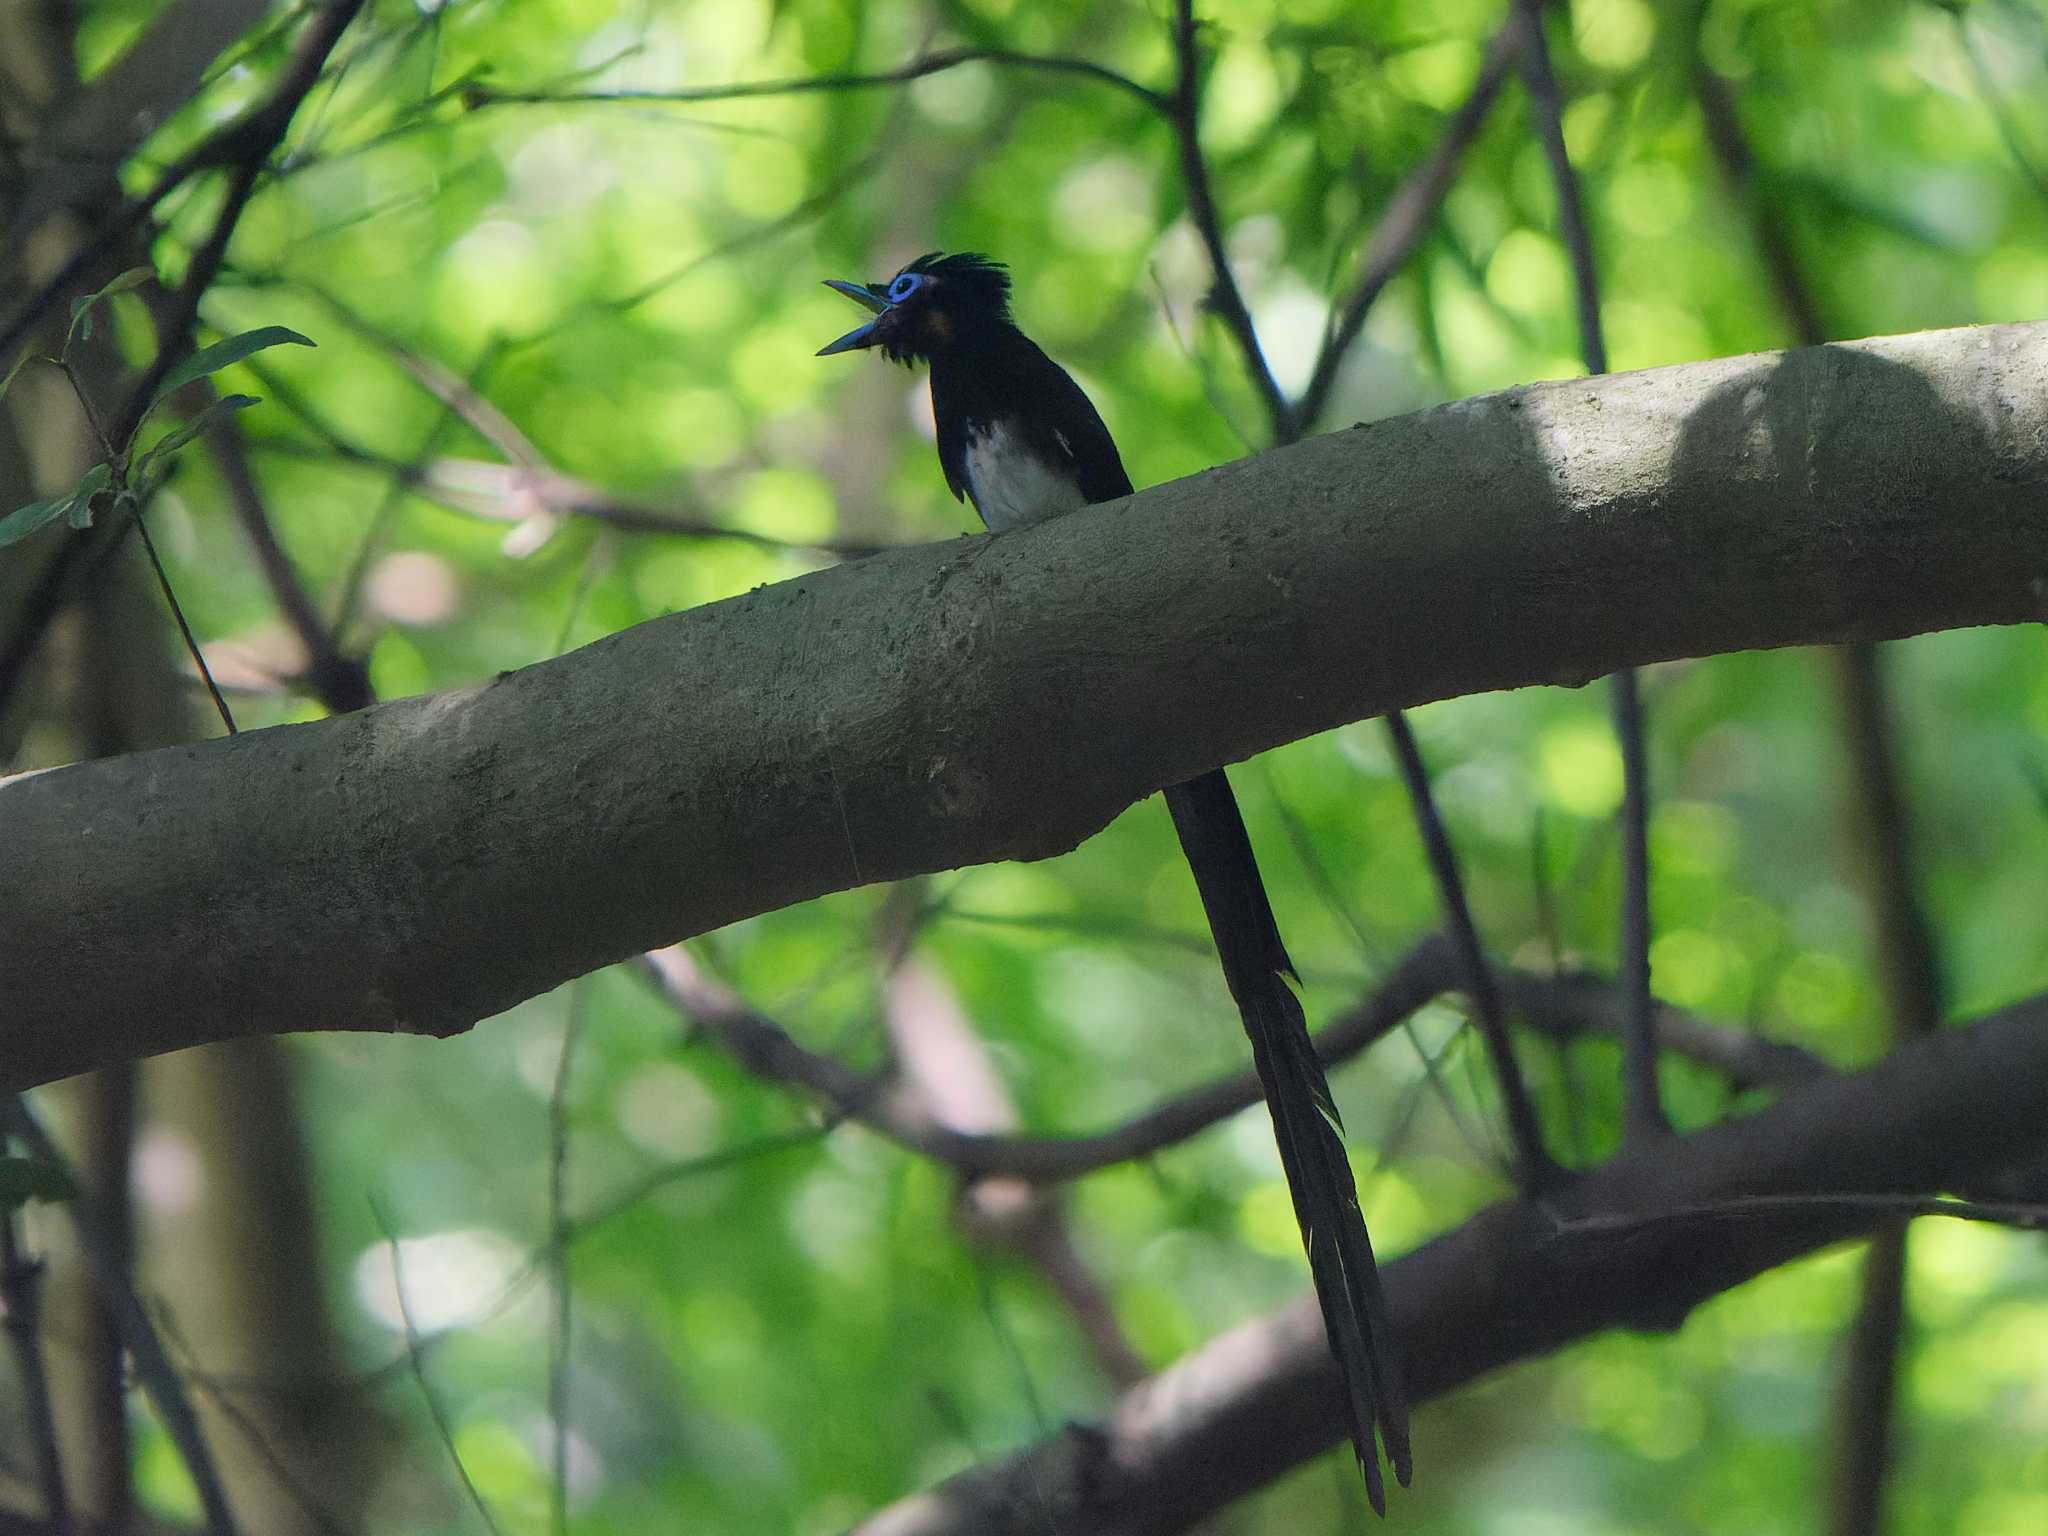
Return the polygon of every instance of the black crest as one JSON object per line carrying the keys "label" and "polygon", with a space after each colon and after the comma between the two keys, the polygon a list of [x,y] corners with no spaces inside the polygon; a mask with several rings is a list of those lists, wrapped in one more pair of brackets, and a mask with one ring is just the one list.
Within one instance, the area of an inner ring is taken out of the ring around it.
{"label": "black crest", "polygon": [[901,272],[925,274],[941,282],[947,307],[958,312],[975,312],[1008,320],[1011,278],[1005,265],[977,252],[964,252],[948,255],[931,251],[907,264]]}

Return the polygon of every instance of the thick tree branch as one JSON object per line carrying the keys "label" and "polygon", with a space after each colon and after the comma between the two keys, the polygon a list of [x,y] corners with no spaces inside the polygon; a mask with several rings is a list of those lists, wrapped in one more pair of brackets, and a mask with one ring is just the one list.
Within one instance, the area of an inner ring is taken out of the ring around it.
{"label": "thick tree branch", "polygon": [[1522,388],[1301,443],[1020,532],[899,550],[646,624],[488,683],[322,721],[27,777],[0,790],[0,1071],[9,1086],[229,1035],[315,1028],[456,1030],[597,965],[825,892],[950,866],[1063,852],[1158,786],[1347,721],[1463,692],[1584,680],[1659,659],[2038,619],[2048,558],[2048,325],[1951,331]]}
{"label": "thick tree branch", "polygon": [[[1885,1202],[1868,1197],[1962,1186],[2040,1151],[2048,1106],[2048,998],[2034,998],[1974,1025],[1909,1046],[1865,1073],[1820,1079],[1763,1112],[1689,1136],[1658,1139],[1608,1166],[1552,1189],[1543,1201],[1501,1203],[1382,1269],[1412,1391],[1423,1402],[1497,1369],[1613,1327],[1675,1329],[1696,1304],[1785,1261],[1891,1220]],[[855,1536],[1122,1536],[1163,1536],[1186,1528],[1336,1442],[1341,1430],[1340,1389],[1312,1299],[1220,1336],[1119,1399],[1101,1423],[1074,1426],[1013,1456],[973,1469],[871,1516]]]}

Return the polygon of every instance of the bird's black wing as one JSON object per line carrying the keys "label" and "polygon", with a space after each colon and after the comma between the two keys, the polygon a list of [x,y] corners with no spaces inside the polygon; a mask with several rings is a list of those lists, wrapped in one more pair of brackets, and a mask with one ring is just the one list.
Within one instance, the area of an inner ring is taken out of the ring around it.
{"label": "bird's black wing", "polygon": [[1072,377],[1021,334],[1018,338],[1028,350],[1016,359],[1021,392],[1030,405],[1024,417],[1038,439],[1035,446],[1051,462],[1071,465],[1084,500],[1091,504],[1132,495],[1133,488],[1113,439],[1093,403]]}
{"label": "bird's black wing", "polygon": [[933,408],[936,446],[946,484],[958,502],[965,499],[968,486],[966,466],[967,421],[963,403],[956,391],[940,389],[938,381],[938,369],[935,364],[930,395]]}

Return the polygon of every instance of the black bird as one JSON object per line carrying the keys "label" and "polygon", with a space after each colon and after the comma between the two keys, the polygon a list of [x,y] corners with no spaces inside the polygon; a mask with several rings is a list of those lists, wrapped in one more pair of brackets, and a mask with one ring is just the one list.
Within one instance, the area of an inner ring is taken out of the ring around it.
{"label": "black bird", "polygon": [[[1228,985],[1250,1038],[1332,1348],[1345,1382],[1351,1435],[1374,1508],[1384,1514],[1384,1489],[1373,1437],[1375,1424],[1400,1483],[1411,1477],[1407,1412],[1390,1325],[1335,1106],[1290,978],[1299,981],[1281,939],[1237,803],[1223,770],[1166,789],[1165,799],[1203,902]],[[909,263],[893,279],[866,284],[828,279],[828,285],[874,312],[874,318],[821,349],[819,356],[878,346],[892,362],[928,361],[939,458],[954,497],[969,497],[987,527],[998,533],[1133,492],[1113,439],[1089,399],[1070,376],[1017,328],[1009,312],[1010,281],[1006,268],[978,254],[930,254]]]}

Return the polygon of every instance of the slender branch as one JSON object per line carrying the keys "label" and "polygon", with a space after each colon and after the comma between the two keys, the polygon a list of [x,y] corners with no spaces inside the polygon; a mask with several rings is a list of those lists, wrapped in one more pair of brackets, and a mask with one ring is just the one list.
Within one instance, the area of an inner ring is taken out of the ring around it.
{"label": "slender branch", "polygon": [[1610,678],[1611,714],[1622,761],[1623,800],[1618,821],[1622,876],[1622,904],[1617,945],[1619,968],[1630,1011],[1623,1037],[1624,1139],[1635,1139],[1668,1131],[1651,1043],[1651,1016],[1654,1005],[1649,954],[1650,942],[1648,820],[1648,767],[1638,673],[1626,668]]}
{"label": "slender branch", "polygon": [[2016,120],[1972,35],[1972,19],[1961,5],[1948,5],[1950,19],[1958,48],[1963,56],[1978,94],[1992,119],[2014,165],[2037,195],[2048,198],[2048,174],[2044,174],[2025,143]]}
{"label": "slender branch", "polygon": [[1797,345],[1820,345],[1829,338],[1816,297],[1805,281],[1792,242],[1791,232],[1776,201],[1760,185],[1755,157],[1741,123],[1731,85],[1710,66],[1698,45],[1698,24],[1706,10],[1703,2],[1695,12],[1692,39],[1691,76],[1709,145],[1730,188],[1745,207],[1776,296],[1789,321]]}
{"label": "slender branch", "polygon": [[354,333],[394,360],[418,385],[513,464],[528,469],[539,469],[546,459],[527,434],[473,382],[371,320],[326,287],[301,278],[290,286],[309,296]]}
{"label": "slender branch", "polygon": [[177,598],[141,508],[137,506],[132,515],[133,523],[142,542],[158,585],[186,649],[198,672],[228,735],[237,735],[236,723]]}
{"label": "slender branch", "polygon": [[[1649,955],[1650,944],[1647,759],[1638,679],[1632,669],[1622,669],[1610,679],[1612,716],[1623,763],[1624,796],[1620,822],[1623,896],[1619,940],[1622,978],[1631,1005],[1623,1043],[1625,1145],[1669,1130],[1657,1084]],[[1563,136],[1561,95],[1551,63],[1543,27],[1544,0],[1515,0],[1522,44],[1521,67],[1556,189],[1561,230],[1571,259],[1583,359],[1588,375],[1605,374],[1608,364],[1600,313],[1597,268],[1579,183]]]}
{"label": "slender branch", "polygon": [[70,1520],[56,1426],[40,1338],[40,1293],[43,1265],[23,1251],[17,1229],[18,1211],[0,1209],[0,1305],[17,1364],[18,1384],[34,1452],[45,1520],[58,1532],[68,1528]]}
{"label": "slender branch", "polygon": [[[236,1529],[216,1467],[193,1406],[117,1255],[111,1249],[96,1202],[82,1189],[67,1205],[85,1264],[119,1330],[135,1368],[195,1487],[209,1536],[234,1536]],[[20,1140],[37,1159],[63,1167],[67,1161],[19,1094],[10,1094],[0,1102],[0,1126]]]}
{"label": "slender branch", "polygon": [[[1110,1130],[1065,1136],[970,1133],[936,1121],[920,1099],[886,1078],[869,1076],[797,1042],[786,1028],[703,971],[680,945],[646,954],[644,965],[685,1019],[757,1077],[797,1089],[818,1100],[835,1118],[850,1119],[969,1178],[1009,1176],[1044,1182],[1067,1181],[1163,1151],[1262,1101],[1256,1073],[1240,1070],[1175,1095]],[[1419,942],[1362,998],[1315,1034],[1315,1047],[1332,1068],[1359,1054],[1430,1002],[1467,982],[1467,963],[1450,940],[1435,934]],[[1803,1052],[1661,1006],[1655,1022],[1664,1047],[1728,1074],[1737,1086],[1786,1085],[1827,1074],[1827,1066]],[[1557,1038],[1615,1033],[1624,1010],[1614,984],[1587,972],[1551,977],[1504,967],[1485,971],[1501,977],[1507,999],[1533,1026]]]}
{"label": "slender branch", "polygon": [[[231,166],[226,198],[207,238],[194,255],[181,284],[160,316],[158,354],[129,394],[105,436],[116,451],[125,451],[168,372],[188,353],[200,305],[223,260],[230,239],[270,155],[281,141],[300,104],[317,83],[324,62],[364,0],[331,0],[315,10],[276,89],[257,108],[205,142],[206,164],[225,162]],[[134,518],[116,514],[96,539],[68,538],[49,562],[0,648],[0,702],[10,696],[50,621],[63,606],[75,578],[88,564],[125,539]],[[96,247],[89,260],[71,262],[34,297],[0,336],[0,357],[11,356],[12,349],[87,270],[116,235],[106,235],[88,245]],[[123,236],[146,216],[147,209],[127,222],[116,221]]]}
{"label": "slender branch", "polygon": [[1446,123],[1444,131],[1428,158],[1408,175],[1393,194],[1374,229],[1349,292],[1335,310],[1333,323],[1317,354],[1309,379],[1290,412],[1298,431],[1312,431],[1325,412],[1343,362],[1377,299],[1420,244],[1456,177],[1465,154],[1476,139],[1514,65],[1521,44],[1517,25],[1512,19],[1490,39],[1470,93]]}
{"label": "slender branch", "polygon": [[626,497],[542,463],[534,467],[432,453],[433,432],[416,459],[397,458],[368,448],[328,422],[299,393],[253,359],[246,364],[263,385],[265,392],[320,440],[320,449],[280,438],[257,438],[252,444],[259,452],[298,456],[327,456],[392,475],[400,488],[455,512],[493,522],[522,523],[539,511],[586,518],[624,532],[696,539],[725,539],[779,551],[834,554],[851,560],[899,546],[865,541],[829,539],[812,542],[785,539],[723,524],[696,505]]}
{"label": "slender branch", "polygon": [[568,1149],[567,1099],[574,1056],[581,1032],[589,982],[580,981],[572,986],[549,1100],[547,1212],[549,1239],[547,1254],[551,1320],[548,1363],[548,1401],[551,1430],[549,1519],[551,1536],[568,1536],[569,1378],[573,1319],[566,1200]]}
{"label": "slender branch", "polygon": [[209,432],[211,452],[228,490],[230,503],[263,571],[279,613],[297,638],[306,658],[302,678],[314,697],[331,713],[347,713],[375,702],[375,693],[363,660],[344,652],[301,580],[279,537],[249,461],[248,444],[239,419],[231,416]]}
{"label": "slender branch", "polygon": [[1438,891],[1448,934],[1458,958],[1459,972],[1484,1044],[1494,1068],[1516,1155],[1515,1183],[1526,1191],[1537,1191],[1558,1172],[1544,1144],[1541,1126],[1509,1038],[1499,982],[1483,951],[1449,836],[1438,810],[1417,742],[1403,711],[1386,715],[1386,724]]}
{"label": "slender branch", "polygon": [[473,110],[512,105],[696,104],[896,86],[972,63],[1067,75],[1104,83],[1133,96],[1155,111],[1168,114],[1173,108],[1168,98],[1122,73],[1086,59],[985,48],[957,48],[927,53],[892,70],[794,78],[671,90],[630,90],[584,93],[503,90],[473,82],[461,92],[464,105]]}
{"label": "slender branch", "polygon": [[1834,1386],[1827,1524],[1832,1536],[1876,1536],[1885,1529],[1886,1488],[1897,1437],[1897,1390],[1901,1343],[1907,1319],[1905,1288],[1908,1229],[1904,1221],[1893,1219],[1873,1233],[1863,1256],[1857,1310],[1845,1339],[1844,1357]]}
{"label": "slender branch", "polygon": [[361,8],[364,0],[329,0],[314,10],[275,89],[259,108],[242,121],[235,139],[224,147],[232,159],[225,197],[210,232],[191,258],[167,319],[159,327],[158,353],[128,398],[112,435],[117,445],[129,442],[166,377],[191,349],[191,334],[201,303],[219,271],[236,228],[273,153],[282,142],[299,107],[318,82],[326,60]]}
{"label": "slender branch", "polygon": [[1210,305],[1238,343],[1252,385],[1268,417],[1275,440],[1284,443],[1295,438],[1294,415],[1265,358],[1253,322],[1230,264],[1199,138],[1201,60],[1192,0],[1176,0],[1173,34],[1177,65],[1176,84],[1168,116],[1175,134],[1190,217],[1209,256],[1211,271]]}
{"label": "slender branch", "polygon": [[424,1344],[413,1317],[404,1278],[400,1244],[381,1206],[372,1200],[372,1212],[390,1258],[393,1287],[401,1321],[409,1366],[439,1439],[470,1504],[491,1536],[499,1536],[499,1528],[490,1508],[477,1487],[456,1444],[452,1423],[426,1372]]}

